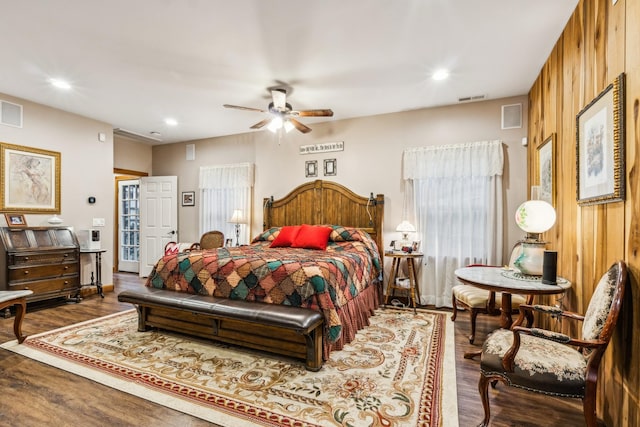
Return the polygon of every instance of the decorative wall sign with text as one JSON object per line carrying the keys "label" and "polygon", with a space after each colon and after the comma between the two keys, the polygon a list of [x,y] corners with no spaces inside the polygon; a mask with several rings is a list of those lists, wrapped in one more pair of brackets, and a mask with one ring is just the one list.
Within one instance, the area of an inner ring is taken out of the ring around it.
{"label": "decorative wall sign with text", "polygon": [[338,142],[319,143],[317,144],[303,145],[299,147],[299,154],[303,155],[306,154],[312,154],[329,152],[338,151],[344,151],[344,141],[336,141]]}

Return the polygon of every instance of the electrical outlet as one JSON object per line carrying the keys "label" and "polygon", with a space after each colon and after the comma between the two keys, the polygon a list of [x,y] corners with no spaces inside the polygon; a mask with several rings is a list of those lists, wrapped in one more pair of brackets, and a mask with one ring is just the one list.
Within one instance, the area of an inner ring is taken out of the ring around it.
{"label": "electrical outlet", "polygon": [[92,223],[94,227],[104,227],[105,225],[105,219],[103,218],[93,218],[93,219]]}

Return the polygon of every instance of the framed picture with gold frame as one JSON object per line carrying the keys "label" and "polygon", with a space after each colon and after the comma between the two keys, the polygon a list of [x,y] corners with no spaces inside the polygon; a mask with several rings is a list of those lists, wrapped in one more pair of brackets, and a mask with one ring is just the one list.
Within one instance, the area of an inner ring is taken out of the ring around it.
{"label": "framed picture with gold frame", "polygon": [[46,150],[3,143],[0,143],[0,186],[2,193],[0,197],[0,212],[53,213],[60,213],[60,153]]}
{"label": "framed picture with gold frame", "polygon": [[537,149],[538,156],[539,198],[555,206],[555,178],[556,174],[555,155],[555,134],[551,134]]}
{"label": "framed picture with gold frame", "polygon": [[625,197],[625,179],[624,134],[625,130],[624,95],[624,74],[621,74],[577,115],[577,202],[581,205],[599,204],[619,201],[623,201]]}

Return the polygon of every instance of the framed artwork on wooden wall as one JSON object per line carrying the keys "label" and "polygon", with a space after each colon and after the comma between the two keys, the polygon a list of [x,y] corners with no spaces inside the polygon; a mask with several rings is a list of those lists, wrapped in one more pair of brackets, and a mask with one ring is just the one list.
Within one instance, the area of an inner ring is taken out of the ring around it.
{"label": "framed artwork on wooden wall", "polygon": [[625,200],[624,124],[625,120],[624,107],[624,74],[620,74],[617,78],[581,111],[577,114],[577,200],[579,205],[587,205],[613,202]]}
{"label": "framed artwork on wooden wall", "polygon": [[60,164],[61,154],[57,152],[15,145],[0,143],[0,186],[1,190],[0,205],[0,212],[60,213]]}
{"label": "framed artwork on wooden wall", "polygon": [[546,201],[555,207],[555,178],[556,174],[555,169],[555,134],[552,134],[539,146],[537,151],[538,153],[539,199]]}

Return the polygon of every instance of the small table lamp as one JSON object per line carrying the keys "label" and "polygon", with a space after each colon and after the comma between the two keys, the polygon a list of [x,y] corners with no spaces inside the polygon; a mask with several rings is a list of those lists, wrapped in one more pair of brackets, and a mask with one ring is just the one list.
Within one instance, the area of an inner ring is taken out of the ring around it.
{"label": "small table lamp", "polygon": [[416,228],[410,223],[406,220],[404,220],[397,226],[396,231],[403,233],[402,234],[402,240],[395,243],[394,249],[399,250],[405,247],[412,247],[412,242],[408,238],[409,233],[412,233],[416,231]]}
{"label": "small table lamp", "polygon": [[515,267],[519,269],[523,274],[532,275],[542,275],[543,267],[543,259],[546,242],[542,241],[540,235],[550,229],[554,224],[556,220],[556,212],[552,205],[542,200],[529,200],[520,205],[516,211],[515,218],[517,224],[521,229],[527,233],[525,238],[522,242],[522,252],[514,262]]}
{"label": "small table lamp", "polygon": [[234,210],[231,219],[227,222],[231,223],[235,224],[236,246],[239,246],[239,242],[240,226],[242,224],[246,224],[246,219],[244,218],[243,211],[239,209],[235,209],[237,210]]}

